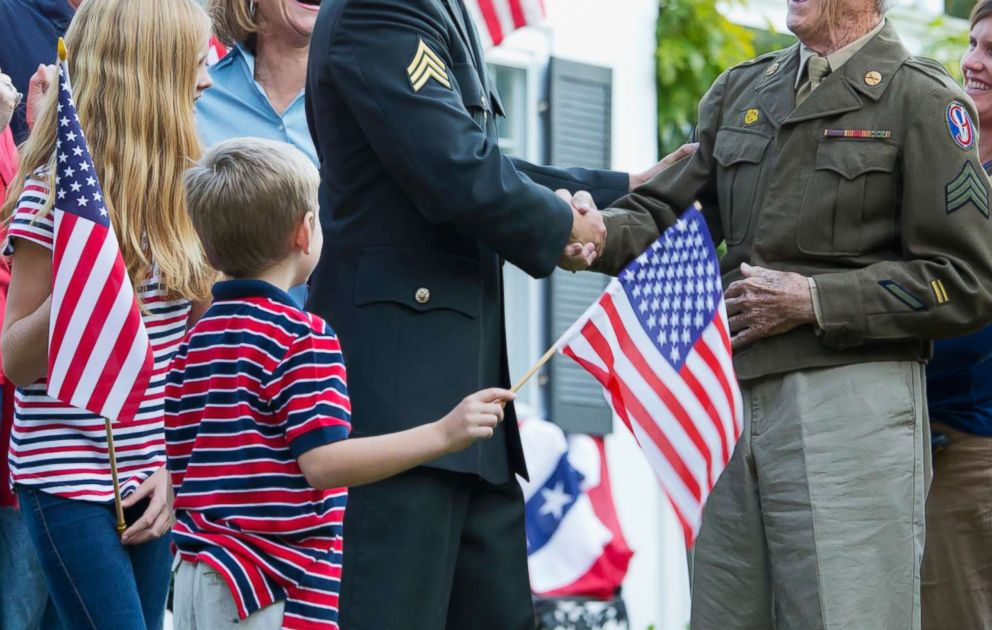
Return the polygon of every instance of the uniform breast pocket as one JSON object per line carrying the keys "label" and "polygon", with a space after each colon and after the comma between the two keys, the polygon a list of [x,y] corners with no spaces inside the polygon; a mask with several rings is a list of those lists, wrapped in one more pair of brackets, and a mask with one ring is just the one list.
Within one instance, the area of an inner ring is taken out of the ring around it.
{"label": "uniform breast pocket", "polygon": [[718,132],[714,149],[714,157],[718,163],[717,182],[721,220],[725,238],[728,245],[735,245],[743,241],[746,235],[753,215],[765,151],[766,151],[771,138],[754,133],[727,129]]}
{"label": "uniform breast pocket", "polygon": [[803,199],[797,237],[797,247],[804,253],[821,256],[848,256],[863,253],[891,238],[895,217],[896,178],[893,172],[898,154],[898,146],[876,141],[827,141],[821,142],[817,149],[815,168],[808,181]]}

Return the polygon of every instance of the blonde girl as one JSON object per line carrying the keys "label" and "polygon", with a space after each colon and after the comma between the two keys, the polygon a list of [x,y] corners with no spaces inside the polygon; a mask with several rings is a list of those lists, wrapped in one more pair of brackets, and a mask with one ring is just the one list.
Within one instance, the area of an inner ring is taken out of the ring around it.
{"label": "blonde girl", "polygon": [[40,556],[51,593],[65,628],[161,629],[169,582],[171,508],[166,474],[162,418],[164,370],[186,330],[193,304],[206,300],[213,277],[185,209],[182,173],[201,154],[194,123],[194,101],[211,83],[204,67],[211,24],[194,0],[89,0],[80,7],[66,35],[75,102],[130,277],[139,298],[155,356],[155,371],[135,423],[115,428],[118,465],[128,528],[120,539],[116,533],[109,459],[102,419],[46,397],[45,388],[51,285],[53,224],[52,220],[57,90],[50,90],[46,106],[22,152],[21,166],[2,212],[8,221],[12,271],[2,343],[5,372],[18,387],[9,456],[12,476],[29,534]]}

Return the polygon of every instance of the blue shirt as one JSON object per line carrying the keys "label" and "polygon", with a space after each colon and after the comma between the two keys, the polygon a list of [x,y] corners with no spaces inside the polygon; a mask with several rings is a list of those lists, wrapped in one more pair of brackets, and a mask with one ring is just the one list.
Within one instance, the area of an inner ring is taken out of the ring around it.
{"label": "blue shirt", "polygon": [[[992,325],[969,335],[935,342],[934,356],[927,366],[927,393],[929,414],[932,421],[946,424],[960,431],[983,436],[992,436]],[[992,171],[992,161],[985,164],[986,172]]]}
{"label": "blue shirt", "polygon": [[[56,64],[57,38],[64,35],[75,12],[67,0],[0,0],[0,71],[10,76],[16,89],[26,97],[30,78],[41,64]],[[25,115],[25,105],[23,101],[15,112],[10,124],[15,141],[19,143],[25,140],[28,134]]]}
{"label": "blue shirt", "polygon": [[[264,90],[254,78],[255,60],[253,53],[239,43],[231,49],[227,55],[209,70],[214,83],[196,103],[198,134],[204,146],[208,148],[225,140],[240,137],[255,137],[288,143],[299,149],[319,168],[316,150],[310,135],[306,117],[304,94],[302,90],[281,116],[276,112]],[[305,302],[307,294],[306,285],[292,288],[289,293],[301,307]]]}
{"label": "blue shirt", "polygon": [[318,166],[317,154],[307,124],[303,90],[281,115],[276,112],[264,90],[254,78],[255,68],[255,56],[246,48],[239,43],[220,61],[209,70],[214,83],[196,103],[198,132],[204,146],[209,147],[227,139],[249,136],[284,142],[292,145],[299,149]]}

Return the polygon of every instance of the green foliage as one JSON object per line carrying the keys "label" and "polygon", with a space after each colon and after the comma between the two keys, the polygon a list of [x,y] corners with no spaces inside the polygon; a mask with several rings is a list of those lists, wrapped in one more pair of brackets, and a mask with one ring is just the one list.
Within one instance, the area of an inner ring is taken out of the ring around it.
{"label": "green foliage", "polygon": [[724,69],[755,56],[754,33],[730,22],[716,9],[716,0],[660,0],[660,9],[657,27],[656,70],[659,119],[659,148],[662,154],[667,154],[685,141],[696,121],[698,101]]}
{"label": "green foliage", "polygon": [[972,9],[976,3],[976,0],[944,0],[945,14],[964,19],[968,18]]}
{"label": "green foliage", "polygon": [[923,56],[929,57],[941,62],[958,81],[963,79],[960,67],[960,61],[969,44],[969,35],[966,24],[962,27],[959,22],[950,23],[943,17],[938,17],[927,24],[928,36],[922,51]]}

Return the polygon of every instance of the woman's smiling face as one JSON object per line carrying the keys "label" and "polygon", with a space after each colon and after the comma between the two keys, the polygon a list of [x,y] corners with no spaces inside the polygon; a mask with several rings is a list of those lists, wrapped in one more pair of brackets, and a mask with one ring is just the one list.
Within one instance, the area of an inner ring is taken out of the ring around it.
{"label": "woman's smiling face", "polygon": [[259,0],[257,7],[263,30],[270,31],[283,31],[301,36],[309,39],[313,31],[320,6],[322,0]]}

